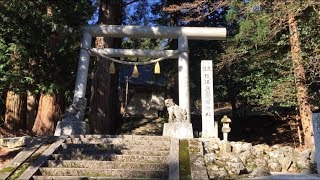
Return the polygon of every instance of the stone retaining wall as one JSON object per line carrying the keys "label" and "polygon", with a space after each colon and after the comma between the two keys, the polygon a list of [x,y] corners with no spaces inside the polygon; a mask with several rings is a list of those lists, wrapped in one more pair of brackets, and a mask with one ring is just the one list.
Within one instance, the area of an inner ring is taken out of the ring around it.
{"label": "stone retaining wall", "polygon": [[279,172],[302,173],[307,174],[316,173],[315,158],[314,151],[308,149],[301,152],[289,146],[278,146],[280,145],[269,146],[265,144],[261,144],[253,146],[251,143],[241,142],[226,142],[215,139],[203,140],[204,150],[204,159],[210,179],[214,179],[219,178],[223,179],[228,178],[247,178],[270,175],[270,172]]}

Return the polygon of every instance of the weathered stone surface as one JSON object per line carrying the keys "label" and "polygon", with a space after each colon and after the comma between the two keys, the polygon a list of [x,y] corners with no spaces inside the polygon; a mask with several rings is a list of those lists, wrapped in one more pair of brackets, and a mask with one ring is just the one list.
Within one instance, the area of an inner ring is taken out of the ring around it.
{"label": "weathered stone surface", "polygon": [[165,106],[167,107],[168,115],[169,113],[168,121],[169,123],[178,122],[188,123],[187,114],[186,110],[182,108],[176,104],[174,103],[173,99],[167,99],[163,102],[165,102]]}
{"label": "weathered stone surface", "polygon": [[[261,144],[253,146],[249,143],[239,142],[233,142],[227,143],[223,141],[217,142],[213,141],[205,141],[204,144],[205,153],[204,158],[210,178],[221,178],[221,177],[234,179],[270,175],[270,172],[279,172],[312,173],[312,155],[313,151],[309,150],[302,152],[297,151],[291,147],[285,146],[275,145],[271,147],[265,144]],[[221,172],[220,168],[224,168],[227,173],[224,177],[223,169]]]}
{"label": "weathered stone surface", "polygon": [[202,142],[197,139],[189,139],[188,142],[188,146],[190,158],[190,162],[191,176],[192,179],[208,179],[208,177],[203,155],[203,149]]}
{"label": "weathered stone surface", "polygon": [[227,153],[231,152],[232,148],[229,142],[227,141],[221,141],[219,145],[220,152]]}
{"label": "weathered stone surface", "polygon": [[168,164],[164,163],[149,163],[129,162],[123,162],[103,161],[96,161],[76,160],[65,160],[61,161],[49,160],[48,163],[48,167],[69,168],[91,168],[118,169],[124,169],[128,170],[137,169],[141,170],[158,171],[168,170]]}
{"label": "weathered stone surface", "polygon": [[242,153],[242,152],[250,150],[252,148],[252,144],[251,143],[241,142],[230,142],[230,144],[232,147],[232,152],[237,153]]}
{"label": "weathered stone surface", "polygon": [[298,154],[298,158],[302,160],[311,160],[312,151],[309,149],[305,150],[303,152],[299,152]]}
{"label": "weathered stone surface", "polygon": [[173,137],[176,138],[180,139],[185,138],[193,138],[193,133],[192,124],[190,123],[176,122],[172,122],[174,123],[165,123],[164,125],[163,132],[163,136]]}
{"label": "weathered stone surface", "polygon": [[292,173],[296,172],[300,172],[300,170],[296,162],[293,162],[287,171]]}
{"label": "weathered stone surface", "polygon": [[256,168],[251,172],[250,176],[253,177],[262,176],[266,176],[271,175],[270,171],[266,168],[256,167],[258,168]]}
{"label": "weathered stone surface", "polygon": [[296,160],[296,162],[301,170],[311,169],[312,164],[310,160],[307,160],[303,158],[299,157],[298,157],[294,160]]}
{"label": "weathered stone surface", "polygon": [[259,144],[254,146],[253,145],[251,152],[252,150],[252,154],[255,155],[260,155],[265,153],[269,151],[270,149],[270,147],[268,145],[264,144]]}
{"label": "weathered stone surface", "polygon": [[281,157],[285,157],[285,156],[284,152],[278,149],[271,151],[268,153],[267,153],[270,157],[271,158],[277,159],[277,158]]}
{"label": "weathered stone surface", "polygon": [[246,172],[246,170],[245,166],[240,159],[238,161],[238,158],[235,162],[231,161],[226,162],[227,165],[226,168],[229,174],[233,174],[238,175],[242,174]]}
{"label": "weathered stone surface", "polygon": [[204,155],[204,160],[207,165],[214,164],[216,160],[216,156],[215,153],[208,153]]}
{"label": "weathered stone surface", "polygon": [[212,166],[208,166],[208,174],[210,179],[215,179],[220,178],[218,179],[223,179],[229,176],[228,175],[228,174],[224,167],[220,167],[216,165],[210,165]]}
{"label": "weathered stone surface", "polygon": [[170,179],[178,179],[180,175],[179,174],[179,139],[175,138],[171,138],[170,147],[170,154],[168,158],[169,160],[166,162],[169,164],[169,168],[168,177]]}
{"label": "weathered stone surface", "polygon": [[268,163],[268,167],[270,171],[275,172],[281,172],[282,169],[281,165],[278,161],[274,160],[269,160]]}
{"label": "weathered stone surface", "polygon": [[257,157],[254,159],[254,163],[255,163],[257,167],[267,167],[268,164],[266,158],[265,160],[264,156],[259,156],[261,157]]}
{"label": "weathered stone surface", "polygon": [[204,149],[206,153],[213,153],[219,150],[219,147],[218,140],[217,140],[213,138],[209,140],[212,140],[210,141],[205,141],[204,144]]}
{"label": "weathered stone surface", "polygon": [[0,138],[0,146],[4,146],[10,148],[14,148],[18,147],[25,146],[31,142],[32,138],[33,137],[27,136],[23,136],[21,137],[5,138]]}
{"label": "weathered stone surface", "polygon": [[75,117],[70,116],[75,119],[63,119],[62,121],[58,121],[56,129],[54,135],[57,136],[68,135],[81,134],[85,134],[86,132],[86,123],[83,121],[81,121]]}
{"label": "weathered stone surface", "polygon": [[286,154],[291,154],[295,151],[294,150],[292,147],[288,146],[282,146],[284,147],[280,147],[279,149]]}
{"label": "weathered stone surface", "polygon": [[96,168],[98,169],[78,168],[40,168],[40,171],[42,175],[65,176],[84,176],[89,175],[95,177],[100,177],[98,176],[113,178],[111,177],[130,178],[136,178],[140,177],[151,178],[164,178],[167,176],[166,172],[162,171],[145,171],[135,170],[113,169],[102,169]]}
{"label": "weathered stone surface", "polygon": [[290,156],[286,156],[288,157],[280,157],[279,156],[278,161],[281,166],[282,172],[287,172],[293,161],[293,158]]}
{"label": "weathered stone surface", "polygon": [[247,150],[239,154],[239,158],[241,159],[243,163],[246,163],[247,161],[250,157],[250,156],[254,156],[252,155],[250,150]]}
{"label": "weathered stone surface", "polygon": [[[157,137],[147,138],[140,136],[135,137],[133,136],[113,136],[102,136],[78,135],[60,141],[59,144],[54,145],[55,151],[51,150],[44,153],[37,166],[32,165],[31,171],[29,167],[26,172],[22,177],[28,179],[34,175],[35,171],[39,169],[37,176],[32,177],[36,179],[55,179],[61,177],[60,179],[79,179],[83,178],[90,179],[106,179],[110,178],[115,179],[150,179],[154,178],[167,179],[178,179],[179,175],[179,164],[178,160],[179,154],[178,139],[170,138]],[[170,175],[176,173],[173,177]],[[104,141],[96,140],[99,139]],[[175,169],[172,168],[174,165]]]}

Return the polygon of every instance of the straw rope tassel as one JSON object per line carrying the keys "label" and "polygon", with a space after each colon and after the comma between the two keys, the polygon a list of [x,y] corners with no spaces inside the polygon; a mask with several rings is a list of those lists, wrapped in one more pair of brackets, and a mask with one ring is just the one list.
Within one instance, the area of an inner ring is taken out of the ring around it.
{"label": "straw rope tassel", "polygon": [[155,65],[154,72],[154,74],[160,74],[160,65],[158,61]]}
{"label": "straw rope tassel", "polygon": [[109,72],[111,74],[115,74],[115,66],[113,62],[110,63]]}
{"label": "straw rope tassel", "polygon": [[133,69],[132,76],[132,77],[137,78],[139,74],[138,69],[136,64]]}

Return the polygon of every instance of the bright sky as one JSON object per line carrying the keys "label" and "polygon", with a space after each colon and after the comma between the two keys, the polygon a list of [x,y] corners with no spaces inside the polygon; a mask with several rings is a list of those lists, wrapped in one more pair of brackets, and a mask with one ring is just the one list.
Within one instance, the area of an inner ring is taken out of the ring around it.
{"label": "bright sky", "polygon": [[[136,10],[139,3],[139,1],[136,2],[131,4],[125,8],[125,12],[127,12],[126,17],[131,16],[135,11]],[[88,22],[89,25],[95,24],[98,20],[99,13],[99,9],[97,8],[92,17]],[[147,17],[155,17],[155,16],[151,11],[150,6],[148,7],[144,7],[148,9],[148,12]],[[155,4],[161,1],[159,0],[148,0],[148,4],[150,5]],[[127,24],[129,23],[127,18],[126,18],[124,23]],[[92,1],[95,5],[97,2],[97,0],[92,0]],[[148,22],[148,25],[155,25],[151,22]],[[139,25],[143,25],[143,21],[142,23],[141,21]]]}

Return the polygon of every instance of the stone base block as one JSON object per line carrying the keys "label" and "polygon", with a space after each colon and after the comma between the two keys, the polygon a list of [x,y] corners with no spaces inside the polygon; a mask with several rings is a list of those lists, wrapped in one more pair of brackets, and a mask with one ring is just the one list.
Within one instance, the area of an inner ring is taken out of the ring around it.
{"label": "stone base block", "polygon": [[32,138],[33,137],[27,136],[23,136],[21,137],[5,138],[0,138],[0,146],[5,146],[9,148],[14,148],[18,147],[25,146],[31,142]]}
{"label": "stone base block", "polygon": [[171,123],[165,123],[164,125],[163,132],[163,136],[167,136],[181,139],[184,138],[193,138],[193,131],[192,124],[190,123],[175,122]]}
{"label": "stone base block", "polygon": [[76,120],[61,120],[63,121],[58,121],[57,126],[55,131],[54,136],[69,135],[74,135],[85,134],[86,130],[86,123],[84,121]]}

